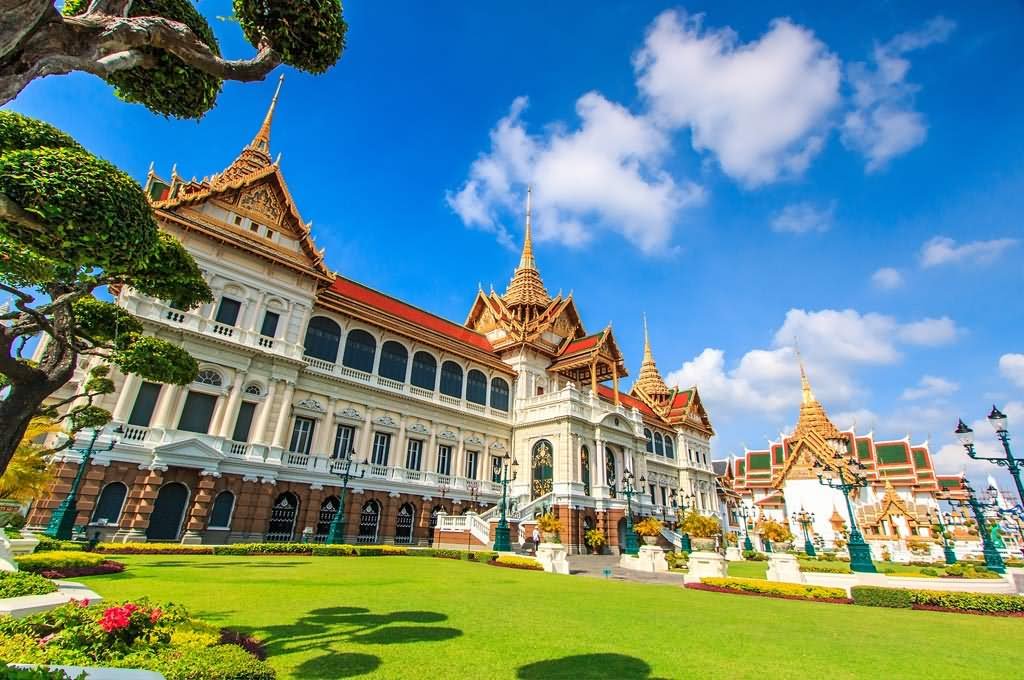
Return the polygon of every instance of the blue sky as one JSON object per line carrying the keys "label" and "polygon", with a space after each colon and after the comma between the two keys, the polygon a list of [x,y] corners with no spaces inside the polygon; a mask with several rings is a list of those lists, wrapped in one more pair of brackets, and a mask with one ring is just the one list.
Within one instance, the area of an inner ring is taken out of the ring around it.
{"label": "blue sky", "polygon": [[[655,355],[662,372],[686,386],[697,381],[717,428],[716,457],[758,446],[794,422],[799,389],[792,340],[798,337],[815,389],[839,424],[886,437],[930,438],[941,470],[959,471],[965,464],[950,435],[958,415],[975,422],[995,400],[1024,428],[1024,325],[1021,314],[1024,195],[1024,64],[1019,57],[1024,8],[1011,1],[968,4],[877,2],[838,12],[825,3],[461,3],[347,3],[348,51],[332,72],[316,78],[288,70],[271,140],[295,198],[334,270],[461,322],[479,284],[503,289],[518,258],[525,184],[535,184],[537,259],[550,292],[573,290],[589,331],[611,322],[634,375],[641,359],[641,313],[647,312]],[[275,82],[226,85],[217,107],[200,122],[168,120],[116,100],[102,80],[78,75],[33,83],[11,106],[65,128],[86,146],[141,179],[151,160],[165,176],[174,162],[182,175],[201,177],[223,169],[257,129]],[[213,20],[226,55],[250,54],[234,23]],[[230,15],[230,2],[202,2],[207,17]]]}

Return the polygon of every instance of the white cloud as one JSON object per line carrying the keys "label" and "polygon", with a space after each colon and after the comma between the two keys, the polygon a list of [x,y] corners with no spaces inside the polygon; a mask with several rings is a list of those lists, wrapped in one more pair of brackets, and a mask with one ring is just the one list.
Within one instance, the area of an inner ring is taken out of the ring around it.
{"label": "white cloud", "polygon": [[899,337],[905,342],[912,345],[933,346],[948,344],[952,342],[962,333],[962,329],[958,328],[953,320],[947,317],[940,318],[928,318],[901,325],[898,329]]}
{"label": "white cloud", "polygon": [[667,128],[691,127],[693,148],[712,152],[725,173],[750,188],[803,172],[822,146],[828,129],[828,116],[839,105],[840,61],[809,30],[784,19],[773,20],[768,31],[756,41],[740,45],[737,34],[729,28],[704,30],[701,15],[691,16],[670,9],[657,17],[648,31],[643,47],[634,58],[638,86],[658,120]]}
{"label": "white cloud", "polygon": [[853,89],[853,109],[846,114],[842,128],[842,141],[850,148],[857,150],[867,158],[866,171],[873,172],[882,168],[893,158],[921,145],[927,136],[927,128],[923,114],[914,109],[914,94],[919,88],[905,80],[911,64],[903,55],[946,40],[955,28],[955,23],[941,16],[932,19],[919,30],[900,34],[885,43],[875,45],[871,65],[861,62],[848,64],[847,77]]}
{"label": "white cloud", "polygon": [[950,395],[960,389],[958,384],[941,377],[928,375],[924,375],[921,379],[917,386],[904,389],[900,399],[907,400],[917,400],[929,398],[942,397]]}
{"label": "white cloud", "polygon": [[651,254],[665,247],[671,238],[673,223],[683,209],[703,202],[705,189],[690,181],[677,182],[661,167],[670,145],[667,135],[646,117],[635,115],[594,91],[578,98],[576,109],[581,124],[574,130],[552,125],[546,134],[530,134],[520,117],[528,101],[522,97],[515,99],[508,115],[501,119],[491,133],[491,149],[472,164],[469,178],[457,192],[447,194],[448,203],[465,224],[501,233],[498,216],[503,210],[520,214],[525,184],[534,182],[534,222],[537,240],[554,240],[571,246],[588,242],[597,227],[617,231],[642,250]]}
{"label": "white cloud", "polygon": [[999,369],[1001,374],[1012,383],[1019,387],[1024,388],[1024,354],[1014,353],[1009,353],[1001,356],[999,360]]}
{"label": "white cloud", "polygon": [[836,204],[833,200],[828,206],[818,207],[809,202],[799,202],[785,206],[772,220],[771,224],[773,231],[797,234],[803,234],[811,232],[827,232],[832,226]]}
{"label": "white cloud", "polygon": [[979,240],[958,245],[954,239],[941,236],[937,236],[926,242],[922,248],[921,255],[921,266],[926,268],[948,264],[985,264],[993,261],[1003,254],[1006,250],[1018,244],[1020,240],[1011,238],[1003,238],[988,240]]}
{"label": "white cloud", "polygon": [[901,272],[895,268],[887,267],[879,269],[872,274],[871,281],[875,287],[884,290],[892,290],[903,286],[904,282],[904,278]]}

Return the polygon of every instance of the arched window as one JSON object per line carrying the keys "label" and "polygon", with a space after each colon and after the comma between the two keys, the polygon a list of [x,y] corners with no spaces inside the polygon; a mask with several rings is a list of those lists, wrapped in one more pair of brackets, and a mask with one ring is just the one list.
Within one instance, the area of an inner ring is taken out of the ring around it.
{"label": "arched window", "polygon": [[179,536],[185,518],[190,492],[187,486],[179,482],[171,482],[161,487],[153,504],[153,508],[145,535],[149,540],[176,540]]}
{"label": "arched window", "polygon": [[368,333],[360,329],[350,331],[346,340],[342,363],[345,366],[368,373],[372,372],[376,349],[376,340]]}
{"label": "arched window", "polygon": [[432,534],[436,526],[437,522],[438,515],[442,512],[444,512],[444,506],[438,505],[432,509],[429,522],[429,528]]}
{"label": "arched window", "polygon": [[330,496],[321,503],[314,539],[317,542],[323,542],[328,536],[332,524],[338,511],[340,504],[339,499],[334,496]]}
{"label": "arched window", "polygon": [[590,458],[590,453],[587,446],[582,446],[580,455],[581,475],[584,488],[584,494],[589,496],[591,493],[591,488],[590,477],[591,473]]}
{"label": "arched window", "polygon": [[413,505],[407,503],[402,505],[397,514],[396,520],[394,543],[398,544],[411,544],[413,537],[413,521],[415,514],[415,510]]}
{"label": "arched window", "polygon": [[487,380],[485,375],[480,371],[472,368],[467,375],[466,397],[467,401],[481,405],[486,405],[487,389]]}
{"label": "arched window", "polygon": [[490,403],[492,408],[502,411],[507,412],[509,408],[509,383],[501,377],[494,377],[491,382]]}
{"label": "arched window", "polygon": [[225,490],[218,494],[215,499],[210,512],[208,528],[230,528],[235,498],[232,492]]}
{"label": "arched window", "polygon": [[673,437],[670,435],[666,435],[664,438],[665,454],[667,458],[674,458],[674,450]]}
{"label": "arched window", "polygon": [[218,371],[211,369],[202,369],[198,371],[195,381],[197,383],[220,387],[223,385],[223,380],[221,375]]}
{"label": "arched window", "polygon": [[251,395],[257,396],[261,396],[263,392],[261,386],[256,383],[251,383],[245,387],[244,392]]}
{"label": "arched window", "polygon": [[654,443],[655,453],[658,455],[664,455],[664,447],[662,434],[659,432],[654,432]]}
{"label": "arched window", "polygon": [[266,538],[267,542],[286,542],[291,541],[294,534],[295,523],[299,502],[297,496],[290,492],[284,492],[277,497],[272,508]]}
{"label": "arched window", "polygon": [[445,395],[458,398],[461,398],[462,392],[463,372],[461,366],[454,362],[450,361],[445,361],[442,365],[441,371],[440,392]]}
{"label": "arched window", "polygon": [[553,449],[549,441],[542,439],[533,445],[531,459],[532,475],[531,486],[532,498],[537,498],[551,492],[553,488]]}
{"label": "arched window", "polygon": [[127,486],[120,482],[112,482],[104,487],[100,495],[91,519],[92,523],[111,525],[117,525],[122,511],[127,492]]}
{"label": "arched window", "polygon": [[337,323],[327,317],[313,317],[308,324],[305,340],[305,355],[333,363],[337,361],[338,350],[341,337],[341,328]]}
{"label": "arched window", "polygon": [[406,378],[406,372],[408,364],[408,352],[403,344],[393,341],[388,341],[383,343],[381,350],[381,357],[378,372],[380,376],[386,378],[404,383]]}
{"label": "arched window", "polygon": [[654,450],[653,435],[651,429],[644,428],[644,434],[646,441],[646,451],[653,454]]}
{"label": "arched window", "polygon": [[606,447],[605,465],[606,469],[606,482],[609,489],[609,493],[612,498],[616,498],[616,484],[617,480],[614,453],[609,447]]}
{"label": "arched window", "polygon": [[359,532],[357,538],[358,543],[376,543],[379,530],[381,507],[379,503],[375,500],[370,500],[363,506],[360,517]]}
{"label": "arched window", "polygon": [[414,354],[411,378],[411,385],[434,392],[436,384],[437,362],[433,355],[423,351],[419,351]]}

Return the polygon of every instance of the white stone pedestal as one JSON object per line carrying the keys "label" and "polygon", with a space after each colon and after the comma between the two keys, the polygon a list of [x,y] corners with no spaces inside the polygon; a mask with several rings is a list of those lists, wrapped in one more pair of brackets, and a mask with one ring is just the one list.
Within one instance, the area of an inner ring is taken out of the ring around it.
{"label": "white stone pedestal", "polygon": [[17,571],[18,569],[15,559],[17,556],[31,554],[39,543],[39,540],[32,535],[23,533],[21,539],[9,539],[0,531],[0,571]]}
{"label": "white stone pedestal", "polygon": [[793,583],[803,583],[803,577],[800,571],[798,560],[794,555],[786,553],[768,553],[768,559],[767,580]]}
{"label": "white stone pedestal", "polygon": [[667,572],[669,568],[663,549],[657,546],[649,545],[644,545],[639,548],[638,555],[634,556],[623,554],[620,559],[620,567],[627,569],[649,573]]}
{"label": "white stone pedestal", "polygon": [[700,582],[701,578],[707,577],[722,578],[727,577],[727,563],[725,557],[716,552],[697,551],[690,553],[687,565],[688,571],[684,579],[685,583]]}
{"label": "white stone pedestal", "polygon": [[744,560],[742,553],[738,547],[734,546],[730,546],[726,548],[726,552],[725,557],[727,561],[731,562]]}
{"label": "white stone pedestal", "polygon": [[559,543],[540,543],[537,548],[535,557],[546,572],[569,575],[569,565],[567,559],[567,552],[565,546]]}

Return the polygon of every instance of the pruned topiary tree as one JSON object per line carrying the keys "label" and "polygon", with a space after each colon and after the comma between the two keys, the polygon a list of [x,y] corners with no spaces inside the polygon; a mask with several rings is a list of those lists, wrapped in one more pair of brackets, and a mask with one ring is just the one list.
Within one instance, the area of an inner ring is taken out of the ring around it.
{"label": "pruned topiary tree", "polygon": [[[111,414],[93,404],[96,397],[113,391],[108,365],[161,382],[185,385],[195,378],[198,364],[185,350],[163,339],[142,335],[142,324],[130,313],[93,295],[106,287],[128,286],[186,309],[213,298],[194,260],[174,237],[159,231],[142,189],[131,177],[85,150],[69,136],[45,123],[8,111],[0,111],[0,287],[13,302],[0,316],[0,473],[4,472],[33,417],[43,415],[67,422],[72,430],[103,425]],[[46,401],[72,378],[81,357],[99,357],[75,394],[56,401]],[[36,363],[22,355],[28,340],[37,335],[47,345]]]}
{"label": "pruned topiary tree", "polygon": [[347,26],[343,18],[341,0],[233,0],[234,14],[247,40],[258,50],[250,59],[224,60],[210,25],[190,0],[65,0],[62,13],[52,0],[0,0],[0,105],[13,100],[33,79],[79,71],[91,73],[113,83],[117,95],[126,101],[141,103],[156,113],[183,118],[198,118],[213,107],[224,80],[249,81],[261,80],[281,62],[310,73],[322,73],[336,63],[344,49]]}

